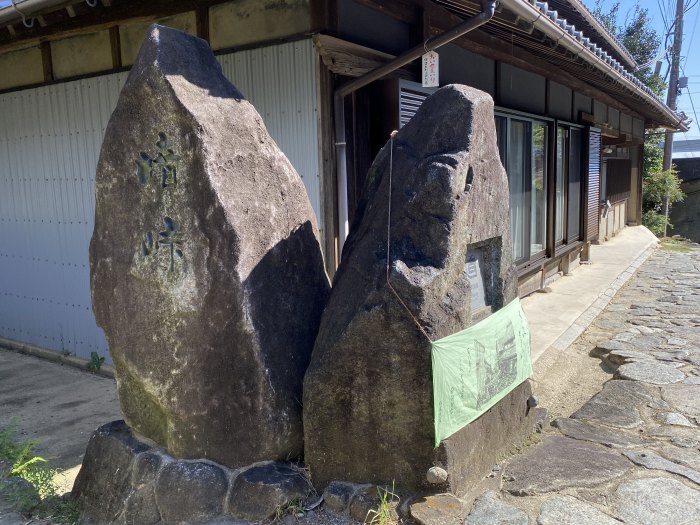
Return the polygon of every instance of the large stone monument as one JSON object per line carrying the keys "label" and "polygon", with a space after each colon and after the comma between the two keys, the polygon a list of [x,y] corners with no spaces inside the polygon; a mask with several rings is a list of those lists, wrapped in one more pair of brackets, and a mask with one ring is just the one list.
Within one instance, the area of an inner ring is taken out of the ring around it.
{"label": "large stone monument", "polygon": [[125,421],[137,433],[151,439],[177,458],[204,458],[235,468],[266,460],[287,460],[303,453],[302,382],[329,290],[314,216],[302,180],[269,135],[258,113],[226,78],[205,41],[165,27],[151,26],[107,128],[97,170],[95,227],[90,248],[93,307],[98,324],[104,330],[116,371],[119,398]]}
{"label": "large stone monument", "polygon": [[[490,470],[498,455],[531,432],[532,420],[526,403],[532,391],[528,381],[520,384],[484,415],[435,446],[431,352],[431,342],[460,331],[503,307],[517,297],[517,275],[513,264],[508,214],[508,182],[497,149],[492,99],[487,94],[471,88],[456,85],[444,87],[428,98],[410,122],[381,150],[370,169],[364,191],[321,324],[304,385],[305,458],[318,488],[335,479],[387,484],[410,490],[425,488],[427,470],[436,465],[448,473],[446,489],[459,494]],[[389,267],[387,271],[387,223],[391,205]]]}

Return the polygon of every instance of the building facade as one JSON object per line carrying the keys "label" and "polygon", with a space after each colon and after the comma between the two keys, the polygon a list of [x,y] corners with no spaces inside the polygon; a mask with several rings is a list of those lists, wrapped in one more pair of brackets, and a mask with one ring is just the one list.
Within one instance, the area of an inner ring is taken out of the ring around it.
{"label": "building facade", "polygon": [[[205,38],[217,55],[225,74],[257,108],[270,132],[301,175],[318,219],[329,274],[336,268],[369,165],[392,131],[406,122],[432,90],[421,86],[420,60],[393,68],[383,77],[339,93],[376,68],[450,30],[483,10],[481,3],[468,0],[399,0],[165,1],[101,0],[92,5],[48,0],[28,0],[0,10],[0,237],[0,338],[87,357],[93,351],[106,356],[106,343],[90,308],[88,247],[94,216],[94,174],[104,129],[149,23],[158,22]],[[561,272],[568,273],[587,252],[588,243],[604,241],[626,224],[641,224],[641,169],[644,128],[656,127],[683,128],[681,120],[630,74],[637,65],[623,47],[601,27],[578,0],[555,0],[549,3],[503,0],[489,22],[439,48],[439,84],[462,83],[481,89],[494,97],[497,135],[503,163],[509,175],[513,244],[519,272],[521,296],[533,292]]]}
{"label": "building facade", "polygon": [[670,213],[670,222],[674,225],[670,230],[670,235],[680,235],[700,244],[700,139],[674,140],[673,163],[681,182],[680,188],[685,195],[684,200],[673,204]]}

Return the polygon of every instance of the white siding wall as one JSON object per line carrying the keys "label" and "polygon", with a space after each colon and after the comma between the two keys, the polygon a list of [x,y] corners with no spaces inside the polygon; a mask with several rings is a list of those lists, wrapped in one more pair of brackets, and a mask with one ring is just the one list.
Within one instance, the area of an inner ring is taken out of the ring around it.
{"label": "white siding wall", "polygon": [[[92,350],[106,356],[107,345],[101,330],[96,326],[90,302],[88,248],[94,222],[94,176],[104,131],[127,73],[120,73],[4,94],[0,95],[0,337],[88,357]],[[311,39],[219,56],[224,72],[260,112],[271,134],[302,176],[316,214],[320,217],[319,171],[318,166],[314,53]]]}

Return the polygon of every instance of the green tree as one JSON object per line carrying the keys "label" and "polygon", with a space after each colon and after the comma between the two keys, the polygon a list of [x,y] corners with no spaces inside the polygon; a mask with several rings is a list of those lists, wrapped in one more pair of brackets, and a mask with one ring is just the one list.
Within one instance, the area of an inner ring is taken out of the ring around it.
{"label": "green tree", "polygon": [[661,96],[665,92],[666,86],[663,80],[653,72],[656,57],[659,51],[661,40],[660,36],[652,27],[648,9],[642,7],[638,4],[630,11],[624,20],[620,23],[620,3],[615,1],[610,8],[606,10],[604,0],[596,0],[593,13],[607,30],[619,40],[630,53],[640,67],[634,74],[637,78],[650,88],[657,96]]}

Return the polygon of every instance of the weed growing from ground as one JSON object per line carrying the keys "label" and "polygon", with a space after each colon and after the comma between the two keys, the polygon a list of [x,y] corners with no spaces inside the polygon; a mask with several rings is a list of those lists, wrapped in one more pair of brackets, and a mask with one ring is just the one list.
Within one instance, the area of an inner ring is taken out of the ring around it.
{"label": "weed growing from ground", "polygon": [[[20,442],[14,440],[15,425],[11,424],[7,427],[0,429],[0,460],[11,464],[6,480],[0,477],[0,492],[17,512],[27,515],[34,514],[38,517],[51,518],[55,523],[76,524],[80,513],[76,502],[65,498],[58,497],[54,478],[58,471],[48,465],[47,460],[33,453],[38,441],[32,440]],[[13,478],[27,482],[35,489],[36,494],[28,490],[26,485],[22,486],[23,482],[13,483]]]}
{"label": "weed growing from ground", "polygon": [[285,504],[280,506],[276,509],[275,516],[273,521],[278,521],[282,519],[285,515],[290,515],[296,517],[304,517],[304,508],[303,503],[301,498],[297,497],[293,497]]}
{"label": "weed growing from ground", "polygon": [[92,351],[90,357],[90,361],[85,365],[87,370],[91,371],[95,373],[99,371],[101,367],[104,362],[105,358],[100,356],[96,352]]}
{"label": "weed growing from ground", "polygon": [[399,499],[395,492],[394,482],[392,482],[392,489],[384,488],[378,488],[380,502],[377,509],[371,509],[369,510],[365,519],[365,524],[370,525],[388,525],[392,520],[392,502],[400,500]]}

